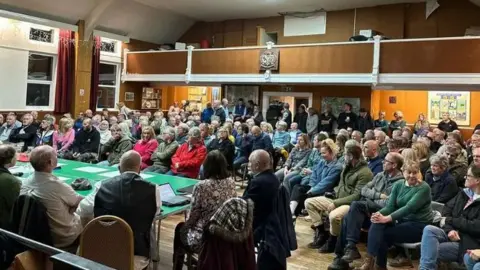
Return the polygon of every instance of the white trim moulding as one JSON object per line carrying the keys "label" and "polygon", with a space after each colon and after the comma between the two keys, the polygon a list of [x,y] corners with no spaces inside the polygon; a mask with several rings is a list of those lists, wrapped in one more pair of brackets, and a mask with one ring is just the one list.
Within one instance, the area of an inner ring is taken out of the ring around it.
{"label": "white trim moulding", "polygon": [[407,73],[403,74],[399,73],[397,74],[380,74],[379,77],[378,84],[381,85],[409,84],[410,85],[480,85],[480,74],[476,73],[468,73],[470,74],[462,73],[425,73],[415,74]]}
{"label": "white trim moulding", "polygon": [[0,17],[26,22],[47,26],[55,28],[64,29],[76,32],[78,32],[78,26],[76,25],[60,22],[48,19],[41,18],[24,14],[20,13],[13,12],[5,10],[0,10]]}

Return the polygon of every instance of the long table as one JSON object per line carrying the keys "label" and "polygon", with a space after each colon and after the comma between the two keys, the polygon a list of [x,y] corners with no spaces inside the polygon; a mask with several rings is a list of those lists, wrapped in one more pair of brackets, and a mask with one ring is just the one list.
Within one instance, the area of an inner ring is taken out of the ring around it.
{"label": "long table", "polygon": [[[113,176],[107,176],[102,174],[113,174],[119,171],[117,167],[100,166],[93,164],[89,164],[75,161],[59,159],[58,162],[61,168],[54,170],[53,174],[63,180],[68,184],[71,184],[75,179],[82,178],[88,179],[92,186],[92,190],[80,191],[76,192],[82,196],[86,196],[93,192],[95,184],[98,182],[111,178]],[[193,185],[198,182],[197,180],[153,173],[143,173],[140,175],[145,176],[144,180],[157,185],[169,183],[175,191],[178,189]],[[163,219],[169,216],[186,211],[190,205],[174,207],[162,206],[162,212],[159,219]],[[86,172],[81,169],[86,167],[91,168],[96,168],[103,171],[100,172]],[[28,164],[19,162],[18,161],[17,166],[23,166]]]}
{"label": "long table", "polygon": [[[82,178],[88,179],[92,186],[92,190],[80,191],[76,192],[84,197],[94,191],[96,183],[110,178],[115,174],[119,174],[118,168],[115,166],[113,167],[101,166],[74,161],[58,159],[59,169],[54,170],[53,174],[70,185],[75,179]],[[199,181],[191,179],[154,173],[141,173],[145,181],[158,185],[169,183],[175,192],[178,189],[196,184]],[[166,218],[169,216],[185,212],[190,208],[190,205],[179,206],[175,207],[162,206],[162,211],[159,216],[155,217],[155,221],[158,221],[156,236],[157,247],[159,247],[161,226],[161,220]],[[17,162],[17,164],[20,168],[19,172],[22,166],[28,166],[28,163]],[[94,168],[91,170],[98,170],[95,172],[88,170]]]}

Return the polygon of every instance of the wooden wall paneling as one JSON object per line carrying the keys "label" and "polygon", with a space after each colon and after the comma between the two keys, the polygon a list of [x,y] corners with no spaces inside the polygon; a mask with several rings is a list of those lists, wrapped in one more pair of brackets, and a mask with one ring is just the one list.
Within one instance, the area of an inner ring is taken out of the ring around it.
{"label": "wooden wall paneling", "polygon": [[446,40],[431,42],[400,42],[382,43],[380,65],[381,73],[480,73],[480,65],[476,62],[480,57],[480,40],[473,40]]}
{"label": "wooden wall paneling", "polygon": [[197,51],[193,53],[192,60],[192,73],[197,74],[236,74],[259,73],[259,49],[246,49],[244,50],[236,50],[214,51]]}
{"label": "wooden wall paneling", "polygon": [[[357,15],[356,26],[354,26],[355,11],[353,9],[340,11],[332,11],[327,13],[327,27],[325,35],[298,36],[288,37],[283,36],[283,17],[279,16],[273,17],[249,19],[243,20],[243,45],[250,45],[255,37],[256,26],[263,26],[267,32],[278,32],[278,44],[293,44],[347,41],[354,33],[354,27],[357,33],[362,29],[375,29],[393,38],[424,38],[450,36],[463,36],[467,27],[474,26],[479,26],[478,19],[480,15],[480,7],[474,5],[467,0],[439,0],[440,6],[427,20],[425,16],[425,3],[413,3],[388,5],[357,9]],[[206,37],[211,37],[211,23],[198,22],[193,26],[179,39],[183,42],[198,42]],[[225,30],[224,34],[228,36],[226,46],[237,45],[239,35],[233,33],[238,31]]]}
{"label": "wooden wall paneling", "polygon": [[225,31],[224,36],[224,46],[227,47],[233,47],[242,46],[243,40],[243,20],[229,20],[224,22],[224,27]]}
{"label": "wooden wall paneling", "polygon": [[356,34],[359,34],[360,30],[372,29],[380,32],[386,36],[390,38],[399,39],[404,38],[404,34],[405,4],[395,4],[393,5],[388,5],[373,7],[365,8],[361,8],[357,9]]}
{"label": "wooden wall paneling", "polygon": [[480,26],[480,7],[474,4],[467,0],[445,0],[440,2],[440,7],[437,14],[436,13],[438,28],[438,36],[441,37],[462,36],[465,35],[466,29],[472,26]]}
{"label": "wooden wall paneling", "polygon": [[284,74],[293,73],[371,73],[373,62],[373,44],[353,44],[349,45],[315,46],[310,47],[280,48],[280,73]]}
{"label": "wooden wall paneling", "polygon": [[[138,110],[142,109],[141,108],[142,95],[143,87],[147,87],[149,86],[148,82],[125,82],[121,84],[120,89],[120,93],[119,100],[120,102],[124,102],[126,106],[132,109]],[[125,92],[133,92],[134,94],[134,101],[125,101]]]}
{"label": "wooden wall paneling", "polygon": [[213,24],[212,22],[213,34],[213,39],[211,42],[211,47],[216,48],[220,48],[224,47],[224,26],[224,22],[214,22]]}
{"label": "wooden wall paneling", "polygon": [[436,13],[441,11],[439,10],[435,11],[427,20],[425,17],[426,11],[426,7],[425,3],[412,3],[405,6],[404,34],[405,38],[411,39],[418,38],[429,38],[438,37],[437,17]]}
{"label": "wooden wall paneling", "polygon": [[158,44],[156,44],[139,40],[134,39],[130,39],[130,42],[128,43],[122,43],[122,47],[123,49],[127,49],[130,51],[146,51],[152,49],[157,49],[161,46]]}
{"label": "wooden wall paneling", "polygon": [[168,52],[161,52],[143,53],[127,54],[127,72],[133,74],[184,74],[186,70],[187,60],[187,52],[183,51],[172,51]]}

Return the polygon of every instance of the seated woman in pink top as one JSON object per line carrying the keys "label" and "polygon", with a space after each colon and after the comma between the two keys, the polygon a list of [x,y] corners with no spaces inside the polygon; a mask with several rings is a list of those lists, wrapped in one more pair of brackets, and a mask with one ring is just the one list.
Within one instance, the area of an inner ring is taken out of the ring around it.
{"label": "seated woman in pink top", "polygon": [[137,152],[141,155],[142,161],[141,169],[143,170],[153,164],[151,157],[152,153],[156,150],[158,146],[158,142],[157,142],[155,133],[152,127],[150,126],[145,126],[142,130],[142,138],[134,145],[133,150]]}
{"label": "seated woman in pink top", "polygon": [[75,132],[72,127],[73,127],[73,123],[72,119],[66,118],[62,118],[59,122],[59,126],[58,130],[55,131],[53,135],[53,148],[58,152],[67,152],[70,148],[73,143],[75,136]]}

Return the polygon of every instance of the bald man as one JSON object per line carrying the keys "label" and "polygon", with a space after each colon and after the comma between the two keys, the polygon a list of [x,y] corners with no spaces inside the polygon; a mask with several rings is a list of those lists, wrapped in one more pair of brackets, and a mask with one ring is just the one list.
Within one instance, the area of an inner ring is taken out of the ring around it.
{"label": "bald man", "polygon": [[273,201],[277,195],[280,183],[274,174],[271,168],[271,161],[270,154],[264,150],[256,150],[249,156],[249,166],[253,176],[252,180],[249,183],[243,195],[244,198],[249,198],[253,200],[255,205],[253,227],[254,230],[262,225],[268,216],[273,210]]}
{"label": "bald man", "polygon": [[134,234],[134,259],[135,269],[143,269],[148,266],[149,262],[151,245],[151,226],[155,216],[159,214],[161,208],[160,187],[143,180],[140,174],[141,162],[141,156],[136,152],[131,150],[124,153],[121,158],[119,166],[120,174],[110,179],[103,181],[95,197],[93,210],[95,217],[106,215],[113,215],[121,218],[129,224]]}
{"label": "bald man", "polygon": [[50,146],[44,145],[36,148],[30,153],[30,162],[35,171],[33,176],[24,181],[21,188],[21,194],[31,194],[40,200],[46,209],[47,213],[54,246],[60,248],[69,247],[75,244],[83,229],[80,218],[75,211],[83,197],[77,194],[70,185],[68,185],[51,173],[57,165],[57,152]]}
{"label": "bald man", "polygon": [[379,173],[383,171],[383,158],[379,157],[378,144],[376,141],[368,141],[364,143],[364,156],[368,162],[368,166],[369,168],[372,172],[374,176]]}
{"label": "bald man", "polygon": [[269,153],[273,153],[274,150],[273,147],[272,141],[268,135],[263,133],[259,126],[253,126],[251,130],[252,138],[252,151],[262,149],[268,152]]}
{"label": "bald man", "polygon": [[[269,218],[274,211],[274,203],[279,192],[280,183],[271,169],[272,163],[269,153],[264,150],[254,150],[249,158],[249,166],[253,176],[252,180],[249,183],[243,195],[244,199],[250,199],[254,201],[253,224],[254,240],[256,244],[260,243],[265,237],[266,232],[264,231],[267,226],[271,229],[271,223]],[[265,252],[259,251],[259,256],[257,262],[257,268],[260,269],[287,269],[278,265],[280,263],[273,256],[269,256],[270,252]],[[266,245],[260,245],[261,249]]]}

